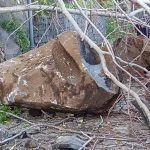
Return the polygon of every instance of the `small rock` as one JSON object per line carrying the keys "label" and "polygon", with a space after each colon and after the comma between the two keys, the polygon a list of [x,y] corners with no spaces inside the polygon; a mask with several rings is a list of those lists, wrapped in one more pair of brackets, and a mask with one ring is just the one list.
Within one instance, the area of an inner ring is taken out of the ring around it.
{"label": "small rock", "polygon": [[38,142],[34,140],[30,139],[26,139],[24,145],[25,148],[34,148],[38,147]]}
{"label": "small rock", "polygon": [[150,138],[147,138],[146,143],[146,144],[150,144]]}
{"label": "small rock", "polygon": [[68,149],[77,150],[82,147],[82,146],[85,142],[84,141],[80,139],[75,136],[61,136],[56,140],[56,144],[54,146],[55,148],[60,149]]}
{"label": "small rock", "polygon": [[47,145],[42,145],[40,148],[40,150],[52,150],[52,145],[50,144],[45,144]]}
{"label": "small rock", "polygon": [[118,126],[120,127],[116,127],[112,130],[115,132],[123,133],[124,134],[129,134],[129,127],[127,126]]}

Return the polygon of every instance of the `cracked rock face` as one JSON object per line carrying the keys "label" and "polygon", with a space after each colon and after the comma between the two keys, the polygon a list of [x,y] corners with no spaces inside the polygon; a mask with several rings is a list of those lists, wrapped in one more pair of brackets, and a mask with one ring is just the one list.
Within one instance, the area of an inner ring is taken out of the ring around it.
{"label": "cracked rock face", "polygon": [[[104,74],[102,70],[101,63],[97,54],[84,42],[82,42],[75,32],[65,32],[60,35],[55,39],[50,41],[46,44],[25,54],[24,54],[0,64],[0,97],[1,103],[9,105],[19,105],[31,108],[46,109],[52,109],[70,112],[89,112],[98,113],[106,111],[116,99],[119,93],[119,88],[108,78]],[[110,59],[107,55],[108,64],[107,64],[113,74],[117,76],[116,69]]]}

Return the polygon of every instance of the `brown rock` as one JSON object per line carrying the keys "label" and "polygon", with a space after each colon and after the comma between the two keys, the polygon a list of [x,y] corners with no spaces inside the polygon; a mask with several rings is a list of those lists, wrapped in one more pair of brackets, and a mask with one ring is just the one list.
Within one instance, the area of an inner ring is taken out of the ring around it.
{"label": "brown rock", "polygon": [[[138,37],[137,38],[133,37],[129,37],[127,38],[119,39],[115,42],[114,47],[115,54],[124,60],[128,62],[132,62],[142,66],[145,67],[149,67],[150,65],[150,42],[148,40]],[[144,72],[141,70],[140,69],[123,64],[123,65],[121,64],[122,68],[123,67],[133,75],[134,75],[142,77],[144,76]]]}
{"label": "brown rock", "polygon": [[[91,65],[84,59],[83,55],[86,51],[84,46],[80,39],[75,32],[65,32],[57,37],[56,39],[50,41],[46,44],[25,54],[24,54],[0,64],[0,97],[1,103],[9,105],[20,105],[25,106],[30,108],[47,109],[54,109],[63,111],[74,112],[80,112],[85,111],[97,113],[105,111],[111,106],[111,102],[115,100],[119,92],[119,88],[109,79],[103,74],[100,62],[95,64],[96,65]],[[110,58],[109,63],[109,67],[111,63],[111,72],[117,77],[117,73]],[[94,52],[92,55],[96,55]]]}

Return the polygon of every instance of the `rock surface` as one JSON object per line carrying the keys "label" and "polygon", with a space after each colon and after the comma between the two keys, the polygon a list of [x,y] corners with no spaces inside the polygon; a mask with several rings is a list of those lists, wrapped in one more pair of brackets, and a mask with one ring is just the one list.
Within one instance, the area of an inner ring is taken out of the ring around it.
{"label": "rock surface", "polygon": [[86,141],[84,141],[80,139],[75,136],[60,136],[56,141],[56,143],[54,147],[57,149],[63,149],[64,150],[65,149],[78,150],[82,147],[85,142]]}
{"label": "rock surface", "polygon": [[[15,43],[14,39],[10,38],[9,38],[8,42],[7,39],[9,36],[9,35],[6,31],[1,28],[0,29],[0,39],[1,39],[0,43],[0,47],[4,49],[3,52],[4,50],[5,58],[6,60],[10,59],[19,55],[20,53],[21,55],[21,52],[19,46]],[[7,42],[5,46],[5,44],[6,40]],[[6,50],[5,48],[6,45]]]}
{"label": "rock surface", "polygon": [[[90,52],[93,58],[97,58],[99,56],[95,53],[91,52],[90,48],[82,42],[78,36],[75,32],[65,32],[60,35],[55,39],[50,41],[46,44],[25,54],[21,55],[17,57],[0,64],[0,97],[1,103],[9,105],[20,105],[25,106],[30,108],[45,109],[52,109],[71,112],[89,112],[98,113],[106,111],[116,99],[119,93],[119,88],[109,79],[103,73],[101,65],[100,60],[97,59],[93,59],[93,62],[89,64],[84,53]],[[117,76],[116,68],[114,66],[110,58],[108,57],[105,59],[109,59],[108,67],[110,68],[112,73]]]}
{"label": "rock surface", "polygon": [[[150,44],[149,40],[143,39],[139,37],[140,38],[130,37],[124,37],[126,38],[119,39],[115,42],[114,47],[115,54],[124,60],[130,62],[132,62],[147,68],[150,66]],[[143,75],[144,72],[137,68],[133,68],[132,66],[124,65],[123,67],[125,68],[131,73],[135,75]]]}

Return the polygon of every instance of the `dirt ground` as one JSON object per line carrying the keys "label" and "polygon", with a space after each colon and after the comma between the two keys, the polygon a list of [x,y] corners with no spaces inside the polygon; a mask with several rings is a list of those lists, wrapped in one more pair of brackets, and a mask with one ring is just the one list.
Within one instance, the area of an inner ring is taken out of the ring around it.
{"label": "dirt ground", "polygon": [[[8,142],[0,146],[0,150],[46,150],[57,149],[55,147],[58,137],[63,136],[75,136],[87,142],[88,138],[92,138],[85,148],[87,150],[105,150],[109,149],[114,150],[129,150],[127,149],[141,150],[150,149],[150,131],[142,119],[138,112],[132,105],[128,105],[125,100],[121,100],[121,101],[117,103],[115,107],[108,118],[106,114],[94,116],[95,115],[78,115],[58,113],[46,112],[43,111],[41,116],[35,117],[29,115],[29,111],[27,109],[19,116],[31,122],[29,123],[19,119],[13,118],[9,124],[5,125],[0,125],[0,140],[2,141],[18,134],[18,133],[21,135]],[[130,115],[128,115],[128,108],[130,108]]]}

